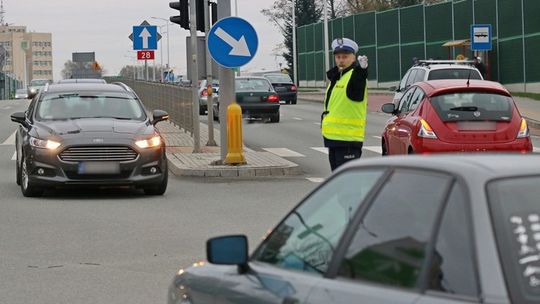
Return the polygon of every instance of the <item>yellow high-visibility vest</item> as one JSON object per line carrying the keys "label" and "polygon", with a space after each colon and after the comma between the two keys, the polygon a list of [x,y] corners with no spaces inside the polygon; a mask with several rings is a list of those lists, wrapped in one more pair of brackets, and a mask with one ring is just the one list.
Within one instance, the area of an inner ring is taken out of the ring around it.
{"label": "yellow high-visibility vest", "polygon": [[[365,128],[367,112],[367,82],[364,94],[364,98],[362,102],[354,101],[348,98],[346,93],[347,87],[353,72],[353,68],[340,78],[333,87],[327,107],[325,104],[325,111],[327,112],[322,121],[322,135],[326,138],[331,140],[346,141],[363,142],[365,135]],[[329,85],[326,92],[327,95],[330,87]],[[326,102],[327,96],[324,96]]]}

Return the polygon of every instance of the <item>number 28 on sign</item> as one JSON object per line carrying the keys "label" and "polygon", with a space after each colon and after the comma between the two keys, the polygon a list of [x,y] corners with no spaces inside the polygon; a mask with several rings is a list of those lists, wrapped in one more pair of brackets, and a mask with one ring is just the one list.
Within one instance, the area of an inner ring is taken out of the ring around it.
{"label": "number 28 on sign", "polygon": [[140,60],[155,60],[154,51],[138,51],[137,54],[137,59]]}

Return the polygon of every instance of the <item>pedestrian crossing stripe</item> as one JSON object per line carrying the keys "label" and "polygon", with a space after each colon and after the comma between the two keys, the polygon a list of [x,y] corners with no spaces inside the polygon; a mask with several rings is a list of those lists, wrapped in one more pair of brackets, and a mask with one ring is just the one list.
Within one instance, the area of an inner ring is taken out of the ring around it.
{"label": "pedestrian crossing stripe", "polygon": [[17,154],[15,151],[11,159],[12,160],[16,160]]}
{"label": "pedestrian crossing stripe", "polygon": [[262,149],[268,152],[269,152],[281,157],[305,157],[305,155],[301,154],[286,148],[264,148]]}
{"label": "pedestrian crossing stripe", "polygon": [[320,183],[324,182],[325,179],[324,178],[310,177],[309,178],[305,178],[309,181],[315,183]]}
{"label": "pedestrian crossing stripe", "polygon": [[5,141],[1,144],[0,145],[15,145],[16,132],[18,131],[14,131]]}
{"label": "pedestrian crossing stripe", "polygon": [[328,148],[324,147],[311,147],[311,149],[312,149],[319,152],[326,154],[328,154]]}

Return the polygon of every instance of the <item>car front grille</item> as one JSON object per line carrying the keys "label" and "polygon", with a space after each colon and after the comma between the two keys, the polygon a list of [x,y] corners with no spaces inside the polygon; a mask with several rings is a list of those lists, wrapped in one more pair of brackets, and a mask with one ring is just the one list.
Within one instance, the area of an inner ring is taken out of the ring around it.
{"label": "car front grille", "polygon": [[59,158],[64,161],[73,162],[102,161],[114,161],[118,162],[135,160],[138,156],[138,153],[129,147],[125,146],[84,146],[82,147],[71,147],[63,151],[59,154]]}

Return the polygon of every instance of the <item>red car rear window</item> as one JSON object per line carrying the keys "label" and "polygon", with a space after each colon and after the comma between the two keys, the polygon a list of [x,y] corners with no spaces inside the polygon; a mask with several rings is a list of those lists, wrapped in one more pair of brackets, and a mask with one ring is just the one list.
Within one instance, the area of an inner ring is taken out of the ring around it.
{"label": "red car rear window", "polygon": [[441,119],[446,122],[453,121],[511,121],[512,115],[512,99],[507,96],[497,94],[474,92],[461,92],[436,96],[431,98],[431,103]]}
{"label": "red car rear window", "polygon": [[540,176],[532,176],[498,180],[488,184],[488,194],[492,218],[494,225],[501,260],[509,292],[513,303],[540,303],[540,207],[539,203],[540,193]]}

